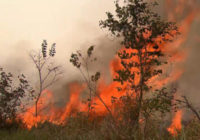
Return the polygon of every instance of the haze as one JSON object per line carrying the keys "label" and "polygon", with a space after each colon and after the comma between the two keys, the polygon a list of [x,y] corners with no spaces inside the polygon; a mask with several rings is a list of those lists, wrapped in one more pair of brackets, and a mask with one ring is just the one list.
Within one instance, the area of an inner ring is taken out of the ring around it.
{"label": "haze", "polygon": [[[0,0],[0,51],[1,59],[0,61],[1,65],[8,67],[12,71],[24,72],[27,68],[28,63],[30,63],[28,56],[29,51],[32,49],[39,49],[43,39],[46,39],[50,44],[54,42],[57,44],[57,54],[60,56],[56,59],[65,59],[67,63],[71,52],[81,47],[81,45],[85,44],[89,45],[93,44],[93,39],[97,37],[103,33],[98,24],[100,19],[102,19],[105,15],[105,11],[112,9],[113,5],[113,1],[101,0],[55,0]],[[18,65],[16,67],[16,61]]]}

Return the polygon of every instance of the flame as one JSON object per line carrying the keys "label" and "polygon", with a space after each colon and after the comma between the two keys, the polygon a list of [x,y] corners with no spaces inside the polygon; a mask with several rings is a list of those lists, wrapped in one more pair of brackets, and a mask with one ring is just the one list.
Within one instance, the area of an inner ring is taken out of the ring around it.
{"label": "flame", "polygon": [[[35,115],[35,105],[28,108],[26,112],[20,113],[19,116],[26,125],[29,130],[34,126],[37,126],[37,123],[42,123],[46,121],[56,124],[61,125],[66,123],[69,116],[76,115],[76,112],[87,112],[88,108],[87,104],[82,103],[80,96],[84,91],[86,87],[77,83],[71,83],[69,86],[70,91],[70,95],[69,100],[65,105],[65,106],[61,108],[55,107],[53,94],[47,90],[43,91],[38,107],[39,112],[37,118]],[[175,67],[172,64],[176,65],[177,63],[182,62],[187,58],[187,49],[181,49],[184,51],[179,52],[181,47],[187,39],[189,32],[191,26],[194,20],[198,13],[198,10],[194,10],[185,17],[181,22],[180,31],[182,35],[173,42],[169,43],[163,42],[160,37],[156,38],[155,42],[156,42],[160,49],[166,54],[171,56],[168,61],[169,63],[162,68],[168,73],[165,77],[158,77],[156,76],[151,78],[148,82],[153,85],[157,88],[161,88],[164,85],[178,80],[181,76],[184,71],[183,69]],[[99,96],[105,103],[110,109],[112,106],[111,98],[114,97],[118,98],[127,93],[126,89],[127,83],[125,83],[122,85],[118,82],[112,82],[107,85],[103,78],[102,77],[97,87],[97,93]],[[182,112],[180,109],[175,115],[170,126],[167,130],[173,135],[177,134],[176,130],[181,130],[181,126]],[[166,0],[167,6],[175,9],[168,11],[168,18],[174,20],[174,13],[179,14],[184,11],[183,5],[185,4],[186,0],[179,0],[181,4],[177,7],[173,7],[172,0]],[[112,78],[116,77],[116,71],[122,69],[123,69],[119,58],[116,56],[110,61],[110,69]],[[100,115],[107,113],[107,110],[97,96],[91,101],[96,104],[95,106],[95,112]],[[129,53],[136,53],[136,50],[130,49],[126,49],[123,47],[118,51],[125,51]],[[151,48],[155,44],[148,44],[147,47],[148,51],[155,51]],[[140,80],[140,75],[136,75],[135,82],[136,86]],[[130,60],[126,61],[139,61],[137,56],[135,56]],[[147,39],[151,33],[147,32],[142,35]],[[139,71],[139,69],[133,67],[132,71]],[[116,87],[120,87],[124,90],[118,91]],[[171,31],[172,35],[176,31]],[[166,36],[167,39],[170,36]],[[169,70],[171,69],[173,66],[173,70]]]}
{"label": "flame", "polygon": [[[47,116],[43,114],[42,114],[37,117],[35,117],[35,107],[34,105],[30,107],[26,110],[26,112],[19,114],[19,117],[23,119],[22,120],[26,125],[28,129],[29,129],[34,126],[37,126],[35,125],[39,122],[45,122],[43,121],[47,120]],[[42,95],[40,99],[38,102],[38,108],[39,112],[42,110],[44,110],[48,101],[50,101],[52,98],[52,93],[50,91],[46,90],[42,92],[43,97]]]}
{"label": "flame", "polygon": [[[169,45],[170,50],[166,50],[167,53],[172,54],[173,54],[170,60],[169,58],[169,61],[174,62],[172,61],[178,62],[184,62],[187,57],[187,55],[188,49],[182,48],[182,52],[180,49],[177,49],[182,47],[187,40],[189,33],[191,27],[196,17],[197,17],[199,13],[199,9],[194,3],[196,2],[190,2],[186,0],[178,0],[177,3],[178,4],[174,4],[173,0],[166,0],[166,10],[168,14],[168,19],[170,20],[174,20],[177,18],[174,16],[178,15],[182,15],[185,14],[185,9],[188,8],[193,9],[180,21],[181,25],[179,29],[181,33],[181,38],[180,36],[177,40],[170,44]],[[166,129],[174,136],[178,135],[176,134],[178,133],[176,132],[181,130],[182,110],[178,110],[174,116],[173,120],[172,118],[172,123],[169,128]],[[163,80],[160,84],[163,82],[166,83],[171,82],[172,79],[177,80],[181,76],[184,71],[183,69],[179,68],[176,67],[175,71],[173,71],[172,75]]]}
{"label": "flame", "polygon": [[169,127],[168,129],[167,127],[168,132],[169,132],[174,136],[176,136],[179,130],[180,131],[182,127],[181,125],[182,115],[182,111],[180,110],[176,112],[172,121],[172,123]]}
{"label": "flame", "polygon": [[74,112],[86,111],[87,107],[87,106],[80,101],[79,97],[82,90],[84,90],[84,86],[82,86],[76,83],[72,83],[69,85],[70,89],[70,99],[68,103],[67,102],[64,108],[56,108],[53,103],[54,102],[53,98],[54,100],[53,94],[49,91],[48,90],[44,90],[41,95],[42,95],[38,103],[38,115],[36,118],[35,113],[35,105],[32,106],[27,109],[26,112],[19,114],[19,116],[28,129],[30,129],[34,126],[37,127],[37,123],[43,123],[46,121],[50,122],[54,124],[60,125],[65,123],[68,116],[73,115]]}
{"label": "flame", "polygon": [[85,103],[84,105],[80,100],[79,98],[81,91],[83,91],[85,87],[79,85],[75,83],[74,82],[71,86],[70,84],[70,94],[71,92],[70,100],[66,105],[64,111],[64,112],[61,117],[61,120],[59,121],[64,122],[68,116],[73,115],[73,113],[78,112],[84,112],[82,111],[86,112],[87,111],[87,107]]}

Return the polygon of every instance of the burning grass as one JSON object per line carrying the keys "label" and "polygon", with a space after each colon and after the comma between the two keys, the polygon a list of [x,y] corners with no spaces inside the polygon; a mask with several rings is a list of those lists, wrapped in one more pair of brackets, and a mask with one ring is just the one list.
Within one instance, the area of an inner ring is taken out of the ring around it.
{"label": "burning grass", "polygon": [[[134,101],[132,104],[125,104],[121,100],[117,102],[113,103],[111,99],[119,99],[124,97],[128,97],[127,85],[126,81],[122,86],[119,82],[114,81],[108,84],[107,85],[102,77],[96,86],[98,94],[95,93],[94,97],[90,99],[90,103],[95,104],[94,109],[90,112],[88,105],[82,102],[81,98],[81,94],[83,94],[87,88],[91,89],[91,87],[86,87],[85,84],[73,83],[69,84],[70,94],[69,101],[61,108],[56,107],[54,104],[54,98],[51,92],[52,91],[44,90],[41,97],[38,102],[38,115],[35,117],[35,105],[31,106],[24,112],[17,115],[18,119],[22,121],[22,124],[17,124],[17,126],[22,126],[14,129],[11,127],[9,131],[0,130],[0,136],[4,139],[73,139],[82,139],[95,140],[106,139],[111,140],[122,139],[126,140],[130,139],[143,140],[141,139],[149,140],[153,139],[157,140],[178,139],[200,139],[199,130],[200,132],[200,123],[194,120],[182,126],[182,119],[183,111],[180,110],[173,116],[172,121],[166,120],[162,113],[154,116],[151,114],[147,114],[148,117],[140,118],[139,124],[139,128],[133,125],[129,119],[135,114],[130,111],[137,110],[130,107],[135,107]],[[169,43],[164,42],[159,35],[155,38],[153,43],[146,44],[146,49],[140,50],[142,55],[147,48],[148,52],[155,52],[155,45],[157,50],[172,56],[167,60],[168,64],[160,67],[165,70],[169,70],[172,64],[178,64],[186,59],[187,54],[178,52],[177,51],[187,39],[188,32],[197,12],[193,11],[184,19],[183,19],[181,27],[179,29],[182,35],[173,42]],[[177,81],[184,71],[184,70],[173,66],[173,70],[169,71],[167,77],[159,77],[153,76],[146,82],[155,88],[159,89],[166,85]],[[111,78],[116,78],[116,71],[124,69],[123,68],[119,58],[116,55],[110,63]],[[140,73],[135,75],[133,83],[138,86],[142,78],[139,67],[132,67],[131,72]],[[138,49],[126,49],[123,47],[118,51],[121,52],[125,51],[129,54],[139,54]],[[140,66],[139,58],[140,57],[136,56],[126,61],[131,62],[129,61],[137,62]],[[151,37],[151,32],[142,35],[144,39]],[[175,12],[179,13],[182,9],[178,7]],[[176,34],[173,29],[169,34]],[[171,39],[166,34],[165,39]],[[136,97],[135,96],[129,100],[133,101]],[[123,90],[116,90],[118,86]],[[154,58],[148,58],[149,61]],[[169,18],[173,18],[171,14]],[[153,92],[151,91],[146,94]]]}
{"label": "burning grass", "polygon": [[47,122],[42,124],[38,124],[37,129],[35,126],[29,130],[25,129],[11,129],[10,131],[4,130],[0,130],[0,138],[4,140],[17,140],[15,139],[25,140],[29,139],[31,140],[44,139],[53,140],[57,139],[62,140],[73,140],[75,139],[80,140],[84,139],[85,140],[105,140],[103,139],[110,140],[138,140],[153,140],[151,139],[158,140],[196,140],[200,139],[199,130],[200,132],[200,123],[194,120],[190,122],[183,128],[178,133],[176,137],[169,134],[166,130],[161,120],[161,118],[153,121],[153,119],[149,125],[145,135],[132,127],[130,124],[126,124],[120,123],[116,126],[114,125],[109,117],[104,117],[99,124],[99,118],[95,118],[98,120],[88,120],[87,116],[83,113],[79,113],[75,117],[71,117],[67,119],[67,125],[57,125]]}

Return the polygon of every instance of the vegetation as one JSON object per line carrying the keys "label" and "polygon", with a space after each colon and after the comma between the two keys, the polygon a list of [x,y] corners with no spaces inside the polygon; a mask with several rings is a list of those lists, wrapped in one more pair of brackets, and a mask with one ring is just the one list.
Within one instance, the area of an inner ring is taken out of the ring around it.
{"label": "vegetation", "polygon": [[100,96],[97,90],[97,83],[100,77],[100,72],[96,72],[96,73],[92,75],[89,68],[90,63],[91,63],[97,60],[97,58],[92,56],[93,50],[94,50],[94,46],[90,46],[87,51],[87,53],[85,57],[80,51],[75,52],[77,53],[72,53],[70,61],[76,68],[78,68],[83,78],[84,78],[84,82],[86,83],[89,90],[88,107],[88,113],[91,113],[92,109],[96,108],[95,107],[95,103],[92,102],[92,100],[95,96],[96,97],[100,100],[107,110],[112,117],[111,109],[110,111],[110,109],[103,100]]}
{"label": "vegetation", "polygon": [[[51,59],[55,56],[55,52],[56,43],[52,44],[51,48],[47,52],[48,46],[46,39],[43,42],[40,51],[31,53],[30,57],[36,67],[38,74],[39,88],[37,92],[32,89],[24,75],[21,75],[16,78],[19,84],[13,84],[13,77],[11,73],[7,73],[0,69],[0,128],[7,128],[5,129],[0,129],[0,139],[7,140],[18,139],[22,140],[31,139],[35,140],[39,139],[66,140],[82,139],[91,140],[165,140],[196,140],[200,139],[200,117],[199,113],[184,95],[182,100],[174,99],[175,89],[169,89],[165,87],[160,87],[156,88],[148,83],[151,78],[162,74],[162,65],[167,64],[167,59],[163,53],[162,49],[162,44],[173,40],[179,34],[178,29],[175,23],[165,21],[156,13],[151,10],[158,4],[155,2],[151,3],[144,0],[125,0],[122,5],[116,0],[115,3],[116,9],[114,14],[107,12],[107,19],[100,21],[100,26],[107,29],[113,35],[119,39],[121,39],[122,49],[117,52],[120,67],[117,71],[113,81],[118,83],[118,92],[125,91],[125,94],[118,98],[114,96],[110,99],[113,105],[108,106],[101,96],[97,89],[99,80],[101,75],[100,72],[93,71],[89,68],[96,60],[93,53],[94,46],[90,46],[85,54],[80,51],[71,54],[70,61],[80,72],[87,87],[86,95],[88,111],[79,112],[74,109],[73,115],[69,115],[66,119],[66,123],[59,124],[52,121],[42,122],[29,130],[26,127],[26,125],[17,120],[17,113],[21,111],[23,99],[35,102],[35,118],[39,119],[38,103],[41,97],[43,91],[57,82],[62,74],[61,67],[52,63]],[[181,105],[191,110],[194,114],[195,118],[185,123],[181,130],[177,131],[177,135],[171,135],[166,128],[170,125],[170,121],[165,119],[166,114],[174,109],[176,104]],[[91,115],[95,109],[95,104],[92,99],[98,99],[104,106],[107,114],[93,116]],[[16,122],[17,129],[7,129],[9,124]],[[25,93],[35,99],[28,99]]]}
{"label": "vegetation", "polygon": [[23,111],[25,103],[21,103],[23,102],[23,98],[30,99],[31,99],[32,95],[33,95],[34,91],[28,82],[23,74],[19,75],[16,79],[13,75],[13,74],[5,72],[1,67],[0,70],[0,128],[8,128],[12,127],[12,125],[16,123],[16,127],[17,125],[16,119],[15,121],[18,112]]}
{"label": "vegetation", "polygon": [[[169,103],[168,107],[165,105],[166,108],[162,108],[162,113],[164,110],[168,110],[171,106],[170,102],[172,98],[169,98],[168,101],[156,98],[158,104],[155,104],[155,99],[153,106],[149,107],[152,101],[148,99],[146,100],[144,99],[145,93],[152,91],[152,87],[148,85],[148,81],[153,77],[162,73],[162,69],[159,66],[168,62],[162,62],[161,59],[164,55],[162,52],[163,46],[161,46],[162,42],[172,41],[174,37],[178,32],[175,24],[171,22],[167,22],[163,21],[159,15],[151,10],[149,8],[154,8],[157,4],[156,2],[152,3],[149,3],[142,0],[125,0],[122,7],[117,0],[116,3],[115,17],[111,12],[107,12],[107,19],[103,21],[100,21],[100,26],[103,28],[107,28],[114,36],[123,38],[121,43],[124,47],[124,49],[118,52],[118,56],[120,59],[122,68],[117,71],[117,75],[114,80],[120,82],[122,85],[126,83],[125,89],[128,93],[128,98],[125,102],[131,101],[127,106],[132,106],[132,110],[130,107],[130,120],[133,125],[139,125],[139,120],[143,111],[143,116],[149,116],[151,111],[147,112],[147,110],[152,108],[157,109],[162,106],[159,104]],[[170,33],[175,30],[174,34]],[[166,38],[167,34],[170,37]],[[157,40],[159,37],[159,41]],[[158,100],[162,100],[161,102]]]}
{"label": "vegetation", "polygon": [[26,140],[28,139],[33,140],[37,140],[39,139],[44,140],[48,139],[49,140],[75,140],[73,139],[80,140],[198,140],[200,137],[199,130],[200,132],[200,123],[196,121],[195,120],[188,123],[176,137],[173,136],[168,133],[165,128],[160,128],[160,124],[159,120],[151,122],[151,123],[147,132],[149,134],[144,137],[144,135],[139,132],[131,131],[129,131],[128,127],[131,127],[131,124],[126,124],[126,127],[119,127],[114,130],[116,131],[113,131],[113,123],[109,119],[105,118],[102,122],[98,124],[96,119],[92,122],[88,121],[88,117],[78,114],[80,115],[74,118],[68,118],[68,124],[64,126],[57,126],[47,122],[39,125],[38,126],[37,128],[32,128],[31,130],[21,129],[10,131],[10,132],[6,130],[0,130],[0,139],[5,140],[17,140],[15,139]]}
{"label": "vegetation", "polygon": [[176,100],[179,104],[179,106],[177,107],[181,108],[185,108],[191,111],[196,117],[200,122],[200,111],[192,105],[192,104],[186,96],[182,96],[182,99],[178,99]]}
{"label": "vegetation", "polygon": [[46,40],[44,40],[41,46],[42,49],[38,52],[34,51],[31,53],[30,52],[30,57],[34,63],[38,72],[39,85],[39,89],[38,94],[35,94],[35,114],[37,117],[38,113],[38,103],[42,93],[42,91],[46,89],[52,85],[59,80],[60,75],[62,74],[61,69],[61,67],[57,65],[55,66],[51,61],[51,57],[52,59],[55,55],[56,51],[55,49],[56,45],[57,44],[53,43],[48,53],[47,49],[48,45]]}

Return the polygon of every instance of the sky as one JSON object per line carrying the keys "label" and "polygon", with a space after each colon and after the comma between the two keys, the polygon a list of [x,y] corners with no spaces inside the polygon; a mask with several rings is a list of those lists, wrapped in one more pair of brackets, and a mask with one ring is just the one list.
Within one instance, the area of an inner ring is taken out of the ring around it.
{"label": "sky", "polygon": [[[50,44],[55,42],[57,45],[57,54],[59,55],[58,60],[62,60],[65,59],[66,63],[70,63],[66,60],[70,57],[71,52],[81,48],[83,44],[88,45],[92,45],[95,38],[105,33],[99,27],[99,20],[105,17],[105,12],[113,9],[113,1],[103,0],[46,0],[0,0],[0,52],[1,58],[0,63],[12,70],[15,70],[19,72],[23,71],[22,67],[29,64],[28,56],[29,52],[33,49],[39,49],[41,45],[43,39],[46,39]],[[19,62],[20,60],[19,66],[16,66],[16,62]]]}

